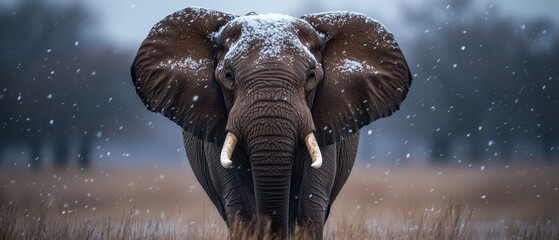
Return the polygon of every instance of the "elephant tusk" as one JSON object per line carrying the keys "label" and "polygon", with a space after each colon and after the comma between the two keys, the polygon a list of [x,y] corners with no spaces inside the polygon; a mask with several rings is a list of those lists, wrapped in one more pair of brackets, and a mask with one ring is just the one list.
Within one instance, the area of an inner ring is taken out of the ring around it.
{"label": "elephant tusk", "polygon": [[232,167],[232,163],[231,158],[233,152],[235,148],[236,142],[237,144],[237,139],[233,133],[229,132],[228,132],[225,139],[221,153],[220,158],[221,163],[224,168],[228,169]]}
{"label": "elephant tusk", "polygon": [[314,135],[311,131],[305,138],[305,143],[310,156],[311,156],[312,162],[311,167],[315,168],[316,169],[320,168],[322,164],[322,155]]}

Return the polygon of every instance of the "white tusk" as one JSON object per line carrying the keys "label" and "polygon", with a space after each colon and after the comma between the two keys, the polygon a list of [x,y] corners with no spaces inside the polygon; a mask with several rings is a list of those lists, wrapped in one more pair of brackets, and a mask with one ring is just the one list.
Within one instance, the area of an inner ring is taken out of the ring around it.
{"label": "white tusk", "polygon": [[320,151],[319,147],[313,133],[311,131],[305,138],[305,143],[310,156],[311,156],[312,162],[311,167],[315,168],[316,169],[320,168],[322,164],[322,155]]}
{"label": "white tusk", "polygon": [[231,156],[235,148],[236,142],[237,144],[237,139],[233,133],[229,132],[228,132],[226,136],[220,156],[220,160],[223,167],[227,169],[231,168],[232,166]]}

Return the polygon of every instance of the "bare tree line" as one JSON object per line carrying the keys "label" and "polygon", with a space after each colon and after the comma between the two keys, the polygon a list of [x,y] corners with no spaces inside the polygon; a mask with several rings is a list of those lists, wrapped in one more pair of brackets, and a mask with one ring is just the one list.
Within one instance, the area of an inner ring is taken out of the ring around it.
{"label": "bare tree line", "polygon": [[52,152],[53,163],[59,168],[66,168],[72,159],[76,159],[79,167],[86,168],[91,165],[92,155],[96,142],[136,136],[146,134],[146,130],[136,131],[142,118],[141,104],[128,104],[136,101],[132,87],[129,83],[129,67],[132,51],[118,52],[109,44],[98,39],[88,39],[86,32],[92,21],[88,12],[79,5],[72,5],[60,7],[47,5],[41,1],[24,1],[11,10],[3,9],[0,13],[0,46],[2,53],[0,60],[1,75],[0,106],[3,112],[0,116],[0,157],[10,148],[21,148],[29,160],[29,167],[39,168],[44,160],[46,152]]}

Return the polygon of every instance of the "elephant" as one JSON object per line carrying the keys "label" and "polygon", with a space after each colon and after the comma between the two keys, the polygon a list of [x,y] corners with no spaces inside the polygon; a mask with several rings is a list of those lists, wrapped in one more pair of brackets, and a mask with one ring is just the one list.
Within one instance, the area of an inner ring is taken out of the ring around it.
{"label": "elephant", "polygon": [[254,231],[266,229],[279,238],[287,238],[297,226],[301,226],[318,239],[322,238],[322,231],[333,203],[350,174],[355,161],[359,138],[359,129],[398,110],[408,91],[412,78],[407,62],[393,35],[379,22],[361,14],[350,12],[332,12],[306,15],[299,18],[278,14],[260,14],[252,13],[242,16],[201,8],[185,8],[167,16],[153,27],[139,49],[131,67],[131,76],[138,95],[149,110],[164,115],[182,128],[186,153],[194,174],[230,229],[237,219],[256,222]]}

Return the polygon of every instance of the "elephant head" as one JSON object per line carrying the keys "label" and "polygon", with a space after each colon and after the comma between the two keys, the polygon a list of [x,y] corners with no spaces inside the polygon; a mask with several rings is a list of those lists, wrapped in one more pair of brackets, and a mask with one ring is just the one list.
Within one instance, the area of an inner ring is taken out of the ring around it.
{"label": "elephant head", "polygon": [[[187,8],[170,15],[155,25],[141,46],[131,68],[133,81],[138,94],[149,110],[161,113],[198,138],[223,146],[221,158],[224,167],[236,165],[235,161],[247,161],[252,173],[258,214],[271,216],[273,230],[285,228],[287,224],[290,178],[296,148],[307,145],[314,167],[320,167],[320,146],[334,144],[375,120],[392,114],[404,99],[411,83],[411,76],[405,59],[392,34],[379,23],[363,15],[347,12],[335,12],[308,15],[298,18],[281,15],[258,15],[236,16],[216,11],[194,8]],[[230,159],[233,150],[246,152],[247,159]]]}

